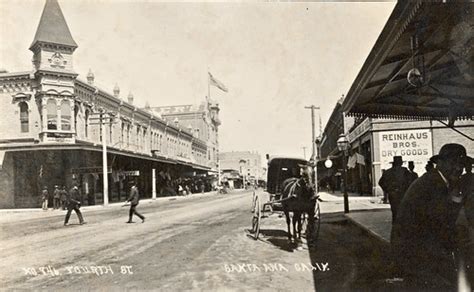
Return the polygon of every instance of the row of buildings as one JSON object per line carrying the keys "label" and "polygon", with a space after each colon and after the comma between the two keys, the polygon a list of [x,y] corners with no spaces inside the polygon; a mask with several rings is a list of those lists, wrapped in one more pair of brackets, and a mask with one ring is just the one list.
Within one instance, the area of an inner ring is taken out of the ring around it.
{"label": "row of buildings", "polygon": [[337,141],[341,135],[345,136],[349,143],[347,167],[348,171],[347,186],[349,191],[361,194],[383,195],[378,183],[384,169],[389,169],[394,156],[402,156],[406,167],[408,161],[415,161],[415,171],[420,175],[425,172],[425,165],[431,156],[438,153],[442,145],[449,143],[458,143],[464,145],[469,155],[474,155],[474,105],[473,86],[474,82],[472,45],[473,3],[444,1],[425,2],[421,1],[406,1],[397,4],[373,48],[346,96],[339,99],[332,112],[321,137],[317,140],[319,153],[318,176],[321,185],[330,189],[340,189],[343,169],[343,153],[337,148]]}
{"label": "row of buildings", "polygon": [[171,187],[174,179],[185,176],[198,177],[202,180],[216,180],[218,168],[218,152],[219,104],[207,98],[200,105],[190,105],[140,108],[135,105],[132,93],[124,100],[117,85],[111,93],[96,86],[94,73],[89,71],[84,81],[75,71],[73,65],[74,52],[78,47],[71,34],[57,0],[47,0],[37,30],[30,48],[33,54],[33,69],[26,72],[14,72],[0,71],[0,185],[0,208],[36,207],[40,205],[40,190],[45,186],[51,190],[56,185],[70,186],[74,183],[79,184],[86,198],[85,204],[99,204],[104,201],[103,186],[103,144],[106,143],[107,174],[109,189],[107,201],[123,201],[129,188],[128,182],[132,179],[137,180],[144,196],[151,196],[154,191],[160,193],[165,186]]}

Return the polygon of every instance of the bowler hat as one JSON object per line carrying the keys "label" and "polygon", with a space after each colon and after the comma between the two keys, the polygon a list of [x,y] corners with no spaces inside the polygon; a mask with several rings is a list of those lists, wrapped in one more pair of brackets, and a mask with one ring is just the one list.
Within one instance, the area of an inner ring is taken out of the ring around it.
{"label": "bowler hat", "polygon": [[438,155],[434,155],[430,160],[437,164],[439,159],[455,160],[457,159],[461,160],[464,164],[471,162],[472,162],[472,158],[468,156],[467,155],[465,147],[459,144],[455,143],[450,143],[443,145],[440,150]]}
{"label": "bowler hat", "polygon": [[395,164],[403,164],[402,156],[393,156],[393,161],[390,163]]}

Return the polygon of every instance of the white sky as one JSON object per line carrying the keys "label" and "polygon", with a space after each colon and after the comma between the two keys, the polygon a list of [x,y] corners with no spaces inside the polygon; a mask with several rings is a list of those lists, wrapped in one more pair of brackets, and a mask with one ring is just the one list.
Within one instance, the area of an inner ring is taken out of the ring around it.
{"label": "white sky", "polygon": [[[346,3],[322,2],[300,3],[163,3],[151,1],[59,0],[60,5],[72,34],[79,47],[74,54],[74,68],[84,81],[90,67],[94,73],[97,85],[111,93],[115,83],[119,84],[123,99],[132,91],[137,105],[143,107],[147,101],[153,106],[188,104],[201,102],[207,94],[207,70],[230,89],[227,94],[211,86],[211,97],[221,104],[220,151],[256,150],[262,154],[303,156],[302,146],[306,146],[306,158],[311,154],[311,112],[303,107],[312,104],[320,107],[323,129],[339,97],[348,91],[393,9],[395,3]],[[32,53],[28,49],[33,39],[45,1],[21,0],[0,0],[0,67],[12,72],[30,70]],[[319,130],[316,116],[317,135]]]}

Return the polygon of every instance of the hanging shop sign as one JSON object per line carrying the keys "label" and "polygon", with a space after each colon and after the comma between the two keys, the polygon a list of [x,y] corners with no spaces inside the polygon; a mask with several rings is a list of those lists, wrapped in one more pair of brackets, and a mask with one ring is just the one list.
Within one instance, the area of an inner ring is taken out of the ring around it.
{"label": "hanging shop sign", "polygon": [[[92,174],[97,173],[95,174],[100,174],[103,172],[103,168],[101,167],[84,167],[80,168],[73,168],[71,169],[71,173],[76,174]],[[107,173],[112,173],[112,168],[110,167],[107,168]]]}
{"label": "hanging shop sign", "polygon": [[415,171],[419,173],[424,172],[424,167],[429,159],[432,157],[432,136],[429,129],[424,129],[420,130],[410,130],[390,131],[380,132],[379,137],[380,155],[381,169],[389,169],[394,156],[401,156],[406,166],[408,161],[414,161],[415,165]]}
{"label": "hanging shop sign", "polygon": [[121,171],[120,174],[124,176],[139,176],[140,174],[139,170],[134,170],[136,171]]}

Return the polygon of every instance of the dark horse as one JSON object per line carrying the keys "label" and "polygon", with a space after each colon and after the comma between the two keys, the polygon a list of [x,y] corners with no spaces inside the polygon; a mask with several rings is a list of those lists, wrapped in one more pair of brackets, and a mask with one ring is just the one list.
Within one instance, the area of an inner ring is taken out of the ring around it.
{"label": "dark horse", "polygon": [[[315,186],[313,180],[313,170],[311,166],[299,165],[300,169],[300,178],[293,177],[285,180],[282,185],[282,195],[281,197],[283,209],[285,215],[288,229],[288,238],[291,243],[292,235],[290,226],[292,221],[293,229],[293,237],[295,241],[301,238],[301,228],[302,230],[301,218],[304,213],[308,214],[308,218],[312,218],[308,221],[308,230],[310,231],[314,229],[314,220],[312,220],[315,215],[315,206],[317,198],[315,191]],[[293,212],[293,220],[291,220],[290,212]],[[296,229],[296,224],[298,224],[298,229]]]}

